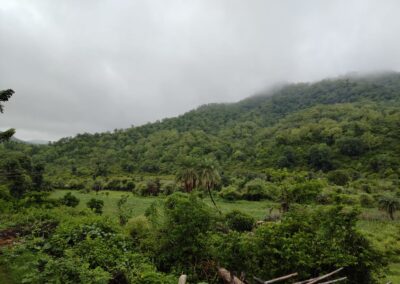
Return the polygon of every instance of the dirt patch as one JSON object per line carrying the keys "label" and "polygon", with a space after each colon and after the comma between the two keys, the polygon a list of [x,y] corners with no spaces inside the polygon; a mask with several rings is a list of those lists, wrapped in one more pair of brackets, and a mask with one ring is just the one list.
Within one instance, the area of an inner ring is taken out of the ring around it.
{"label": "dirt patch", "polygon": [[12,228],[7,229],[2,231],[0,231],[0,247],[7,246],[11,246],[16,240],[19,236],[20,235],[20,231],[18,229]]}

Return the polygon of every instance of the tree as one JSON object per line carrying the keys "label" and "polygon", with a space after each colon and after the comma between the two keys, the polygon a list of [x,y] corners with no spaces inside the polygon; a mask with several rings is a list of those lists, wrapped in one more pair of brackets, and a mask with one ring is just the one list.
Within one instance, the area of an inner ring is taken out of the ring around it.
{"label": "tree", "polygon": [[333,165],[332,164],[332,151],[330,147],[325,144],[321,144],[317,145],[313,145],[311,148],[310,147],[308,160],[310,165],[311,166],[316,169],[326,171],[332,169]]}
{"label": "tree", "polygon": [[365,151],[365,146],[362,140],[362,139],[354,137],[344,137],[336,141],[340,151],[343,155],[352,156],[358,156],[364,153]]}
{"label": "tree", "polygon": [[393,196],[384,196],[379,199],[379,205],[380,209],[386,211],[388,214],[391,220],[394,220],[394,215],[397,210],[400,210],[400,200],[397,198]]}
{"label": "tree", "polygon": [[3,168],[6,179],[9,184],[8,185],[10,195],[16,198],[22,198],[25,193],[31,189],[32,185],[32,181],[29,175],[30,171],[30,159],[24,155],[17,155],[11,156],[6,158],[3,162]]}
{"label": "tree", "polygon": [[98,200],[100,199],[91,198],[87,203],[87,207],[94,211],[97,214],[102,214],[103,210],[104,202],[103,200]]}
{"label": "tree", "polygon": [[[14,93],[15,92],[11,89],[7,89],[7,90],[0,91],[0,113],[3,113],[4,109],[4,107],[1,103],[1,102],[5,102],[9,100],[10,98]],[[0,132],[0,143],[8,140],[14,135],[15,131],[14,129],[9,129],[3,132]]]}
{"label": "tree", "polygon": [[213,160],[205,159],[200,168],[200,182],[205,188],[208,192],[212,202],[219,212],[221,213],[221,212],[218,208],[213,198],[211,190],[212,190],[220,183],[221,179],[221,178],[216,168],[216,164]]}
{"label": "tree", "polygon": [[43,164],[39,163],[32,167],[32,184],[34,189],[39,191],[42,189],[44,180],[43,177],[44,169],[45,169]]}
{"label": "tree", "polygon": [[122,195],[120,199],[117,202],[118,213],[119,221],[121,226],[125,225],[128,221],[131,215],[132,211],[127,205],[127,201],[129,197],[128,195]]}
{"label": "tree", "polygon": [[177,181],[182,183],[185,192],[191,192],[198,184],[198,175],[196,169],[192,167],[188,168],[185,168],[178,171],[176,175],[176,179]]}

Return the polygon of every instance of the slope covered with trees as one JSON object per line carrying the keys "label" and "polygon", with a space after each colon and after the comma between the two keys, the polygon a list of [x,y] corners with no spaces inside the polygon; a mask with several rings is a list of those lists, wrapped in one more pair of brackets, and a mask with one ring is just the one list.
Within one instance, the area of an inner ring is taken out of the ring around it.
{"label": "slope covered with trees", "polygon": [[[391,169],[396,170],[398,161],[394,158],[399,152],[400,74],[386,74],[381,76],[347,78],[328,80],[310,84],[294,84],[232,104],[215,104],[203,106],[178,117],[110,133],[80,134],[72,138],[64,138],[46,147],[11,145],[5,146],[11,149],[25,148],[37,160],[49,165],[50,175],[77,176],[89,177],[100,171],[102,175],[120,175],[132,173],[174,174],[188,158],[199,159],[206,157],[216,160],[225,171],[230,172],[245,170],[260,171],[268,167],[327,171],[345,167],[371,173]],[[326,160],[318,161],[318,155]]]}

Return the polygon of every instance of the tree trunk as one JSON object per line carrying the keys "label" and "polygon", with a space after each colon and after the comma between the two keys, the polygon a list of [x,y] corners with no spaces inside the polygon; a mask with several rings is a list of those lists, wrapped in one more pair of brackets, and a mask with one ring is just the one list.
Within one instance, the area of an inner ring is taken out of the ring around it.
{"label": "tree trunk", "polygon": [[217,207],[216,203],[213,198],[210,186],[208,184],[207,186],[207,190],[209,194],[211,200],[213,204],[219,213],[222,214],[222,213],[218,207]]}
{"label": "tree trunk", "polygon": [[186,284],[187,279],[187,275],[184,275],[184,274],[180,276],[178,282],[178,284]]}

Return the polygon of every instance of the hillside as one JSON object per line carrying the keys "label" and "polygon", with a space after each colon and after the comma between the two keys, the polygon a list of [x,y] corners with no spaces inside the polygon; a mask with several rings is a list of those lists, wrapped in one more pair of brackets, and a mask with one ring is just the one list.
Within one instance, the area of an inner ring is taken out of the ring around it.
{"label": "hillside", "polygon": [[[307,170],[328,170],[344,167],[370,172],[379,170],[375,164],[384,164],[396,171],[398,163],[397,159],[392,159],[400,153],[399,145],[400,97],[400,74],[393,73],[372,77],[354,77],[326,80],[315,83],[307,83],[288,85],[272,92],[257,95],[236,103],[205,105],[178,117],[123,130],[116,130],[112,133],[80,134],[75,137],[64,138],[46,147],[33,147],[5,145],[10,148],[24,147],[26,151],[34,151],[33,159],[44,162],[49,165],[53,175],[70,175],[72,169],[78,176],[90,176],[96,164],[104,164],[110,174],[143,173],[173,174],[182,162],[189,157],[196,159],[210,157],[217,160],[225,171],[246,170],[260,171],[268,167],[282,167]],[[310,149],[317,146],[323,151],[328,151],[329,165],[323,166],[310,162]]]}
{"label": "hillside", "polygon": [[[45,279],[74,279],[70,283],[84,283],[97,272],[99,279],[109,279],[93,283],[162,283],[174,283],[183,270],[194,282],[217,283],[216,270],[220,263],[230,270],[240,269],[250,275],[269,279],[297,271],[303,280],[345,266],[344,275],[349,278],[349,283],[380,283],[383,278],[396,284],[400,276],[398,250],[400,242],[398,226],[400,159],[400,74],[391,73],[377,76],[330,79],[314,83],[292,84],[251,97],[236,103],[206,105],[177,117],[137,127],[105,133],[82,134],[45,145],[33,145],[16,141],[0,144],[0,210],[4,222],[2,234],[13,238],[2,241],[12,242],[18,234],[23,241],[0,258],[0,268],[8,269],[18,284],[24,276],[36,275],[30,283],[43,283]],[[86,266],[76,267],[75,261],[85,262]],[[30,273],[21,270],[26,262]],[[146,282],[147,276],[158,280]],[[119,282],[121,274],[127,281]]]}

